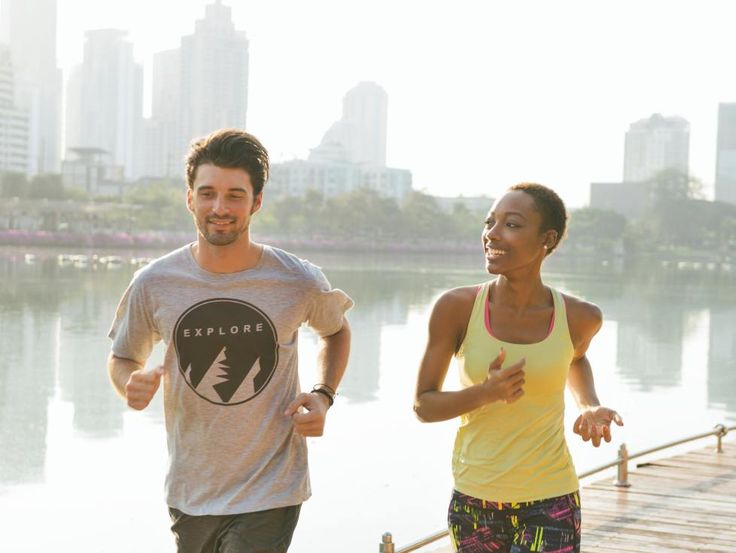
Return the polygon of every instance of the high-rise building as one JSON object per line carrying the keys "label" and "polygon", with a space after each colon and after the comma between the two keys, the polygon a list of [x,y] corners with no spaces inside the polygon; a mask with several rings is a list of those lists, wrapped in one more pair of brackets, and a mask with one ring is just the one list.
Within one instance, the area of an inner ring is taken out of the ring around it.
{"label": "high-rise building", "polygon": [[670,171],[685,175],[689,174],[689,123],[681,117],[664,117],[658,113],[647,119],[643,119],[631,124],[625,138],[624,175],[624,182],[643,182],[651,180],[663,171]]}
{"label": "high-rise building", "polygon": [[715,190],[715,200],[736,204],[736,103],[723,103],[719,105],[716,167]]}
{"label": "high-rise building", "polygon": [[179,112],[180,113],[181,52],[179,48],[160,52],[154,55],[152,77],[152,111],[150,119],[144,121],[143,175],[150,177],[176,177],[182,174],[185,141],[181,140]]}
{"label": "high-rise building", "polygon": [[343,102],[343,117],[333,124],[324,135],[320,144],[311,150],[308,160],[295,160],[272,164],[271,182],[277,193],[294,196],[303,196],[310,190],[318,191],[326,197],[331,197],[349,193],[361,188],[369,189],[384,197],[402,201],[412,190],[412,174],[409,170],[386,167],[387,95],[383,88],[373,82],[361,82],[346,93]]}
{"label": "high-rise building", "polygon": [[184,172],[183,162],[191,140],[225,127],[245,129],[248,95],[249,44],[245,32],[236,29],[232,20],[230,7],[222,4],[221,0],[217,0],[205,7],[205,18],[196,21],[194,34],[182,37],[180,48],[164,51],[154,55],[153,76],[152,115],[144,124],[144,153],[142,174],[151,177],[180,177]]}
{"label": "high-rise building", "polygon": [[388,96],[384,89],[374,82],[361,82],[347,92],[344,98],[342,118],[331,126],[325,134],[319,146],[311,151],[310,161],[344,161],[376,167],[385,167],[386,163],[387,116]]}
{"label": "high-rise building", "polygon": [[0,44],[0,171],[7,172],[26,173],[28,168],[29,148],[29,122],[27,112],[15,106],[14,91],[14,81],[13,68],[10,49],[6,46]]}
{"label": "high-rise building", "polygon": [[59,171],[60,146],[62,73],[57,66],[56,53],[57,0],[3,0],[0,15],[0,41],[9,45],[14,69],[15,91],[15,104],[27,112],[29,120],[29,151],[26,173],[31,174]]}
{"label": "high-rise building", "polygon": [[140,161],[142,134],[143,67],[134,61],[132,44],[125,39],[126,31],[112,29],[87,31],[82,64],[73,69],[68,82],[67,94],[66,144],[67,152],[72,148],[99,148],[109,153],[112,164],[122,167],[126,178],[134,178],[140,175]]}
{"label": "high-rise building", "polygon": [[222,4],[221,0],[206,6],[205,18],[196,21],[194,34],[182,37],[180,52],[180,74],[179,116],[181,127],[181,150],[175,157],[181,160],[190,141],[220,128],[227,127],[245,129],[248,97],[249,44],[245,32],[236,29],[232,20],[230,7]]}

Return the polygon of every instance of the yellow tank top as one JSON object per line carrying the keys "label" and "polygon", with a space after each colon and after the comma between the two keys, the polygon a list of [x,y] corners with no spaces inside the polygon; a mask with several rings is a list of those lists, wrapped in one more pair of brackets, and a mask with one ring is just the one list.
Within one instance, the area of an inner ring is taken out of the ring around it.
{"label": "yellow tank top", "polygon": [[504,368],[526,357],[524,395],[515,403],[494,402],[463,415],[456,437],[453,455],[453,471],[456,489],[462,493],[491,502],[523,502],[554,497],[570,493],[578,489],[579,484],[564,436],[564,392],[568,370],[574,354],[574,348],[570,337],[564,300],[558,291],[550,288],[553,297],[554,311],[548,334],[542,341],[531,344],[516,344],[502,341],[492,336],[488,312],[488,298],[491,282],[486,282],[477,294],[464,341],[456,355],[462,387],[482,382],[486,377],[489,365],[503,347],[506,352]]}

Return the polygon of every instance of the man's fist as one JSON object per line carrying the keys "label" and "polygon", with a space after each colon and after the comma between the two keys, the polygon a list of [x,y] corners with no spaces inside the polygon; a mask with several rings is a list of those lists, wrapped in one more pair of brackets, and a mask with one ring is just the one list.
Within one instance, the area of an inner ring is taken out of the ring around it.
{"label": "man's fist", "polygon": [[137,410],[141,410],[147,407],[159,387],[161,378],[164,372],[163,365],[159,365],[150,372],[146,372],[142,369],[132,372],[128,381],[125,386],[125,396],[129,407]]}

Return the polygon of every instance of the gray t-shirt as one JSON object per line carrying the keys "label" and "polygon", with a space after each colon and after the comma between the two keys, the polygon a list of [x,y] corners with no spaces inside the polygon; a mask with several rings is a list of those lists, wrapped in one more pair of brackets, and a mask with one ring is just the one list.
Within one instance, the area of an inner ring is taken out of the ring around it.
{"label": "gray t-shirt", "polygon": [[319,268],[284,251],[266,246],[257,266],[237,273],[217,274],[203,270],[193,258],[190,244],[158,259],[136,273],[121,300],[109,333],[113,355],[145,363],[155,343],[162,339],[166,346],[163,385],[169,460],[166,488],[167,504],[190,515],[218,515],[244,513],[298,504],[310,497],[306,440],[294,432],[291,420],[283,414],[286,407],[300,391],[297,370],[297,343],[299,326],[306,322],[319,336],[330,336],[341,329],[343,315],[354,303],[342,290],[332,289]]}

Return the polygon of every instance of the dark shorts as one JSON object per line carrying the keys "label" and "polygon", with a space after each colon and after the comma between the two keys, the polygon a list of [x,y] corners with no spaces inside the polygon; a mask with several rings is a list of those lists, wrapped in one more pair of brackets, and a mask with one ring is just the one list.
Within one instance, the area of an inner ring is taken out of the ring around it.
{"label": "dark shorts", "polygon": [[546,553],[580,553],[581,526],[579,492],[537,501],[514,503],[489,502],[466,495],[454,490],[448,512],[449,531],[455,550],[459,553]]}
{"label": "dark shorts", "polygon": [[172,523],[171,529],[176,539],[178,553],[286,553],[291,542],[292,536],[298,520],[301,505],[286,507],[234,515],[210,516],[198,516],[188,515],[174,508],[168,508]]}

